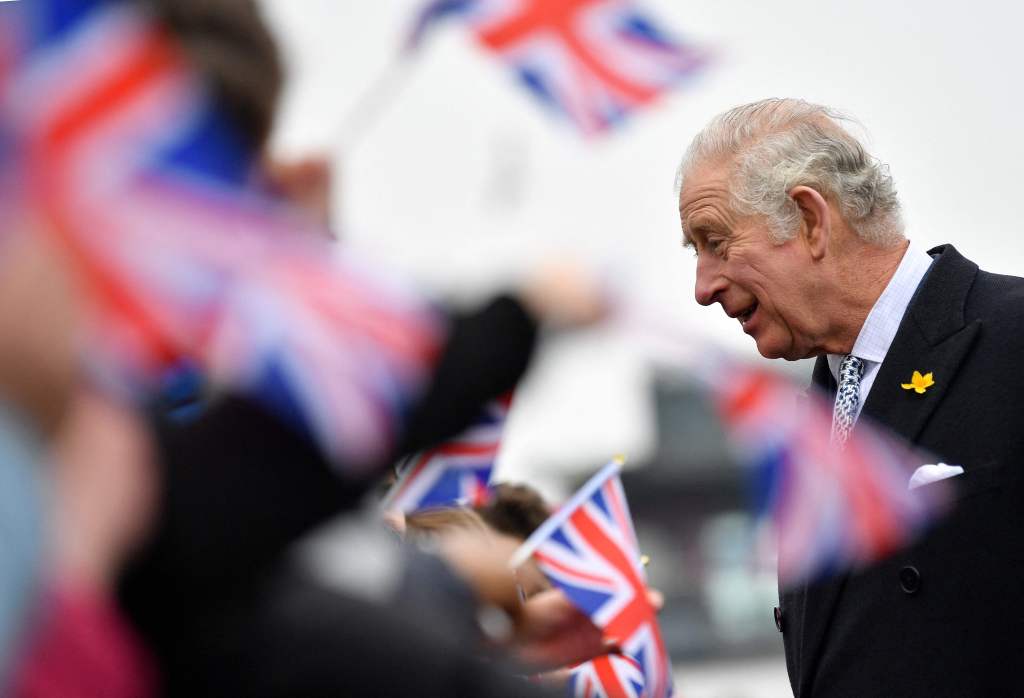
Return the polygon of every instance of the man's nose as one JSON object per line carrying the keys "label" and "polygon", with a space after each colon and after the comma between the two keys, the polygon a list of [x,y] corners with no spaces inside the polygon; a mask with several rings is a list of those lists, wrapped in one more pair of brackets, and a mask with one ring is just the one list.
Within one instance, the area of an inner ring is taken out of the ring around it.
{"label": "man's nose", "polygon": [[702,306],[710,305],[718,300],[718,294],[725,289],[725,281],[719,272],[715,260],[708,259],[703,255],[699,255],[697,263],[695,290],[695,299]]}

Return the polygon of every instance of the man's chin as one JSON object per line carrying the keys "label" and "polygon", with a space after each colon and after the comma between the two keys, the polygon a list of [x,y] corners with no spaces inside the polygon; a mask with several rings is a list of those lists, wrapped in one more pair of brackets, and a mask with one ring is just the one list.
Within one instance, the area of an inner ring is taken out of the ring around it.
{"label": "man's chin", "polygon": [[783,359],[789,361],[795,361],[805,357],[794,355],[793,347],[791,343],[774,342],[769,338],[764,338],[760,340],[755,340],[758,352],[766,359]]}

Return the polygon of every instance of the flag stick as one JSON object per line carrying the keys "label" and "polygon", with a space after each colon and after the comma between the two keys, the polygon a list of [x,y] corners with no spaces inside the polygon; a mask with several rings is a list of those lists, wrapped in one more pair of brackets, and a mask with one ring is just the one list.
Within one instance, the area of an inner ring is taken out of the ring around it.
{"label": "flag stick", "polygon": [[389,108],[393,106],[403,89],[408,85],[414,61],[412,51],[405,49],[398,52],[359,95],[351,106],[341,118],[336,142],[338,151],[346,155],[351,153],[370,129],[381,120]]}

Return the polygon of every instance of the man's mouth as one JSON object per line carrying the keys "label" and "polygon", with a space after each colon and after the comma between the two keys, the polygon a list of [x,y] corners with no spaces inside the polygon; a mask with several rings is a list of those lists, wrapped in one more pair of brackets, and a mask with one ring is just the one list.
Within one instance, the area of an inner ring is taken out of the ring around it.
{"label": "man's mouth", "polygon": [[758,308],[758,303],[755,301],[752,305],[740,312],[735,316],[744,328],[750,320]]}

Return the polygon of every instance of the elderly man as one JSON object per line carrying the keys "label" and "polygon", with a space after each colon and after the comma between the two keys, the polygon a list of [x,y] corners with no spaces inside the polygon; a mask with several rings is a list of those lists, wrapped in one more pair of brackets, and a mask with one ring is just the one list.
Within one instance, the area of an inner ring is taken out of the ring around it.
{"label": "elderly man", "polygon": [[869,154],[831,109],[797,100],[773,99],[737,107],[715,118],[691,143],[679,170],[679,208],[685,244],[697,252],[696,300],[705,307],[717,303],[753,338],[762,356],[792,360],[817,356],[812,382],[836,397],[832,438],[842,443],[857,420],[874,419],[953,467],[947,470],[957,507],[918,544],[867,570],[783,593],[776,619],[783,638],[789,675],[795,696],[886,696],[911,697],[1024,695],[1024,534],[1024,431],[1021,427],[1024,375],[1016,368],[1024,350],[1024,280],[981,271],[949,244],[926,252],[906,240],[895,189],[887,167]]}

